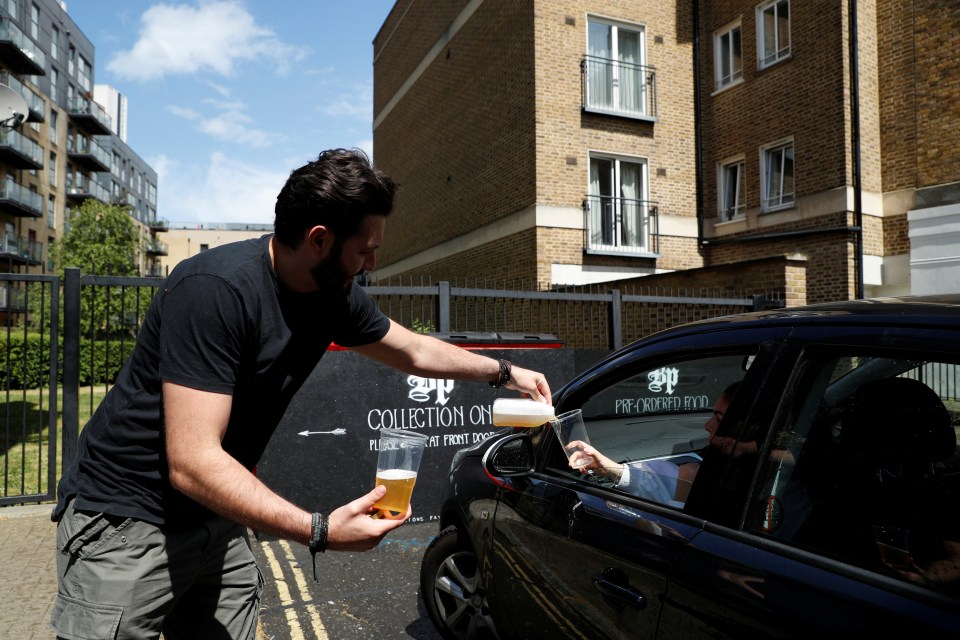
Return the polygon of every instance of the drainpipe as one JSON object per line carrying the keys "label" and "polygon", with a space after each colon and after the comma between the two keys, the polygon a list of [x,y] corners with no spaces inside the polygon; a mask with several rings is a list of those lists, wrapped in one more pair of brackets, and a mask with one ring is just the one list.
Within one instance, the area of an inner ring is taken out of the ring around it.
{"label": "drainpipe", "polygon": [[703,178],[702,119],[702,114],[700,78],[700,31],[699,0],[693,0],[693,61],[694,83],[695,149],[695,202],[697,222],[697,235],[698,247],[704,246]]}
{"label": "drainpipe", "polygon": [[860,135],[860,117],[859,100],[857,4],[856,0],[849,0],[849,18],[850,22],[849,33],[851,97],[851,127],[852,175],[854,186],[854,207],[855,221],[854,225],[857,230],[855,236],[856,282],[855,299],[862,299],[864,295],[864,286],[862,210],[861,158]]}

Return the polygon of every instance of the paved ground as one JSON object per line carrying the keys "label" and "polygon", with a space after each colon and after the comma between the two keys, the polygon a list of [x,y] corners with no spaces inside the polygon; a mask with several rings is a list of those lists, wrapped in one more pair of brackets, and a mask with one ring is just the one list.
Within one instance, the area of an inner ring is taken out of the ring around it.
{"label": "paved ground", "polygon": [[[439,635],[428,620],[418,597],[419,566],[423,551],[437,530],[436,524],[407,525],[392,533],[375,549],[364,554],[330,553],[317,557],[318,582],[314,582],[308,553],[304,547],[273,539],[253,538],[255,554],[266,582],[261,614],[260,639],[265,640],[353,640],[399,638],[412,638],[416,640],[439,640]],[[0,574],[3,596],[0,600],[0,637],[18,640],[48,640],[54,637],[48,621],[56,586],[54,549],[55,525],[49,519],[51,505],[0,507]]]}

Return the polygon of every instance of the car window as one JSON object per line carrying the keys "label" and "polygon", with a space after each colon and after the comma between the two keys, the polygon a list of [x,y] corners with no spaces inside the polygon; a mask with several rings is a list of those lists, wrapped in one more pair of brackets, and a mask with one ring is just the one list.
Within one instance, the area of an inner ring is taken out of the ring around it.
{"label": "car window", "polygon": [[864,353],[822,353],[814,351],[805,355],[796,380],[794,400],[767,447],[748,522],[754,531],[836,559],[955,595],[960,594],[960,456],[957,449],[960,406],[958,399],[960,365],[939,355],[907,357]]}
{"label": "car window", "polygon": [[[602,463],[581,476],[582,481],[595,483],[645,499],[681,508],[699,467],[702,452],[708,443],[707,423],[714,417],[714,409],[725,390],[742,379],[752,361],[753,352],[743,352],[661,361],[651,368],[633,368],[592,394],[580,407],[590,444],[596,451]],[[573,475],[573,470],[563,464],[564,457],[551,458],[556,471]]]}

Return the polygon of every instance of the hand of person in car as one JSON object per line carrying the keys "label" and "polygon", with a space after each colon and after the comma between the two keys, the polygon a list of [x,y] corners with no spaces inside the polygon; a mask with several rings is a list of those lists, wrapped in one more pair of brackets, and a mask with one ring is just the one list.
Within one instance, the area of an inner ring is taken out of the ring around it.
{"label": "hand of person in car", "polygon": [[571,467],[581,472],[594,471],[600,475],[610,478],[616,481],[622,473],[624,465],[616,462],[607,457],[590,445],[579,440],[573,440],[567,445],[567,449],[571,451],[568,462]]}

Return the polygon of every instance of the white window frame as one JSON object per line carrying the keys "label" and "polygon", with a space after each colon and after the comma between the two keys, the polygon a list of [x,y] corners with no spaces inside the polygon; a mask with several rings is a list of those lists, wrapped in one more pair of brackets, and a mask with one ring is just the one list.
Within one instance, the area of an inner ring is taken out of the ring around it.
{"label": "white window frame", "polygon": [[[604,242],[602,236],[598,242],[593,239],[594,232],[602,229],[602,212],[596,211],[592,215],[588,212],[585,224],[587,234],[587,252],[595,254],[633,255],[652,255],[652,221],[649,209],[649,164],[647,158],[600,152],[589,152],[587,193],[592,204],[597,198],[609,198],[613,207],[610,231],[610,242]],[[634,200],[638,202],[640,218],[635,233],[639,241],[631,245],[623,242],[623,235],[630,232],[624,228],[623,215],[623,184],[622,163],[629,163],[638,167],[638,176],[641,184]],[[610,194],[597,193],[591,185],[593,181],[593,160],[608,161],[612,163],[613,174],[610,180],[614,192]],[[589,222],[595,216],[600,226]]]}
{"label": "white window frame", "polygon": [[[765,212],[774,211],[794,207],[796,199],[795,189],[796,179],[795,150],[793,138],[786,138],[761,147],[760,156],[761,178],[761,209]],[[789,159],[789,172],[786,170]]]}
{"label": "white window frame", "polygon": [[[791,23],[790,0],[772,0],[757,7],[756,14],[758,68],[763,69],[790,57],[791,51]],[[767,31],[765,23],[766,12],[772,12],[774,26],[779,22],[778,18],[785,8],[787,17],[785,28],[782,32],[775,27],[772,35],[772,51],[766,46]]]}
{"label": "white window frame", "polygon": [[[746,186],[745,167],[745,156],[742,154],[721,160],[717,167],[718,218],[723,222],[744,217],[746,204],[745,190]],[[736,170],[738,174],[733,198],[734,205],[732,209],[726,206],[729,202],[727,190],[728,181],[727,176],[730,170]]]}
{"label": "white window frame", "polygon": [[[641,24],[623,23],[595,16],[588,16],[586,35],[588,73],[586,91],[585,107],[588,111],[636,117],[650,117],[651,113],[647,103],[649,98],[649,91],[646,80],[647,54],[646,27]],[[621,53],[619,49],[619,34],[620,30],[636,34],[638,38],[639,60],[628,64],[637,66],[638,78],[629,78],[625,75],[633,71],[621,59]],[[595,24],[609,29],[611,47],[608,58],[599,58],[591,54],[591,28]],[[609,97],[605,99],[592,89],[597,80],[591,81],[591,74],[589,70],[591,60],[607,60],[610,64],[610,83],[600,82],[605,92],[609,92]],[[624,105],[630,102],[622,91],[622,87],[630,81],[637,83],[638,97],[634,100],[637,104],[632,107]]]}
{"label": "white window frame", "polygon": [[[714,36],[714,57],[715,79],[715,91],[743,82],[743,70],[742,47],[743,37],[741,21],[739,19],[717,31]],[[735,41],[733,37],[734,32],[739,32],[739,51],[735,51]],[[738,57],[734,54],[739,54],[740,68],[734,69],[734,62]]]}

